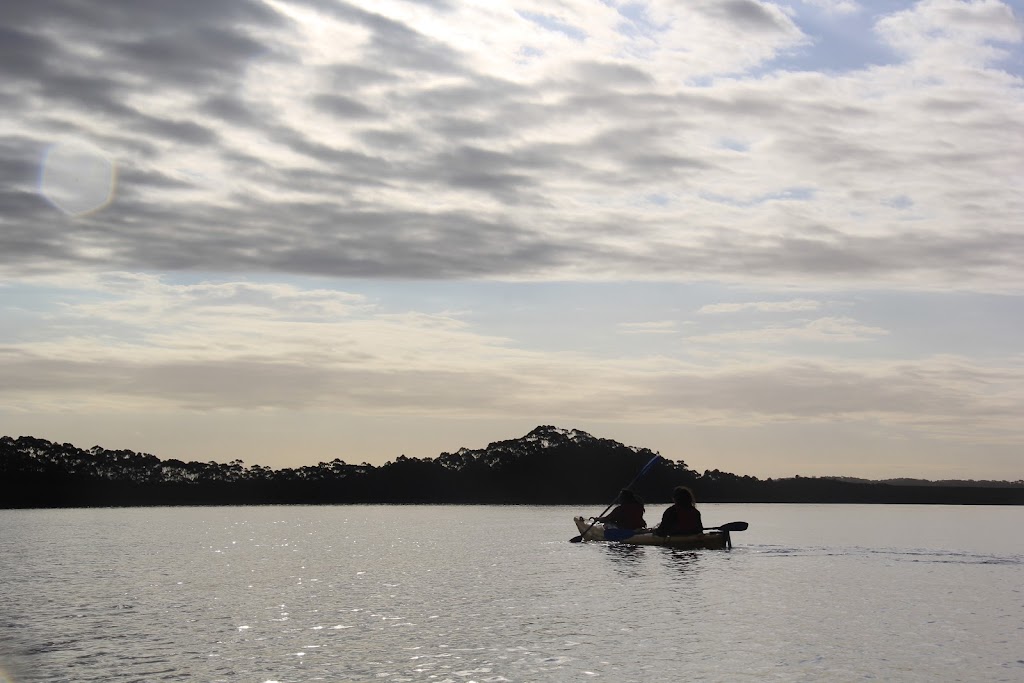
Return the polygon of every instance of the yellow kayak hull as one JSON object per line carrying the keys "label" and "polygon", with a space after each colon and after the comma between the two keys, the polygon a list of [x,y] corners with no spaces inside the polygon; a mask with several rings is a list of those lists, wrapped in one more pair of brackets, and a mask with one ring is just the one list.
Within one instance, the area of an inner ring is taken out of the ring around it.
{"label": "yellow kayak hull", "polygon": [[611,526],[607,527],[601,523],[594,524],[577,515],[574,521],[584,541],[606,541],[637,545],[650,545],[689,549],[718,549],[731,548],[731,539],[728,531],[709,531],[701,534],[687,535],[657,536],[649,530],[632,531]]}

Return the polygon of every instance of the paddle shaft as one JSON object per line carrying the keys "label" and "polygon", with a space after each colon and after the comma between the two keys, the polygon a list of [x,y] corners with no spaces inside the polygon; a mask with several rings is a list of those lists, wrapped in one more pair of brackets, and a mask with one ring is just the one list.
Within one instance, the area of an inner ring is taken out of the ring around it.
{"label": "paddle shaft", "polygon": [[[634,478],[625,488],[629,489],[662,457],[658,454],[653,457],[640,471]],[[581,535],[572,538],[570,541],[575,543],[582,541],[584,537],[597,522],[596,518]],[[612,501],[598,517],[602,517],[617,503],[621,494],[621,489]]]}
{"label": "paddle shaft", "polygon": [[747,522],[738,521],[736,522],[732,522],[716,527],[704,527],[705,531],[711,530],[730,531],[728,532],[737,531],[742,531],[747,530],[748,526],[749,526]]}

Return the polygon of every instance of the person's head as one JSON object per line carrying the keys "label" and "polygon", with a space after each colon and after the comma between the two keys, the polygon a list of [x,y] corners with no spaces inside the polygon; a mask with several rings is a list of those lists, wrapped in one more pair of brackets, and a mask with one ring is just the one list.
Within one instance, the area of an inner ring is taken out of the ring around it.
{"label": "person's head", "polygon": [[622,489],[619,498],[621,502],[626,503],[640,503],[641,501],[639,497],[635,493],[628,489]]}
{"label": "person's head", "polygon": [[678,486],[673,491],[672,498],[675,503],[685,505],[693,506],[695,503],[695,499],[691,490],[684,486]]}

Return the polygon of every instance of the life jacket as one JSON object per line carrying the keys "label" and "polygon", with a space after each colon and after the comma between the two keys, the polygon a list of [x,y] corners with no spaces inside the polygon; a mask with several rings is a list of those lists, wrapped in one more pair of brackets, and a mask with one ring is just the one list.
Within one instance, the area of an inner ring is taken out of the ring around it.
{"label": "life jacket", "polygon": [[608,521],[621,528],[630,529],[639,529],[647,525],[643,517],[645,510],[644,506],[639,503],[621,503],[608,518]]}
{"label": "life jacket", "polygon": [[702,521],[698,510],[694,506],[674,504],[676,518],[675,523],[675,527],[672,532],[675,534],[696,534],[703,533]]}

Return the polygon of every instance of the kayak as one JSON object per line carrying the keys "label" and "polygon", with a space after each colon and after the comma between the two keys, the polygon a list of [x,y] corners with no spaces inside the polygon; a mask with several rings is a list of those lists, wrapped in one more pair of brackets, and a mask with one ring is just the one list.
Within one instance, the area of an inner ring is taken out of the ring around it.
{"label": "kayak", "polygon": [[584,541],[611,541],[635,545],[653,545],[687,549],[719,549],[732,547],[729,530],[710,530],[700,534],[660,536],[656,535],[649,529],[635,531],[606,525],[602,523],[593,524],[578,515],[574,521]]}

